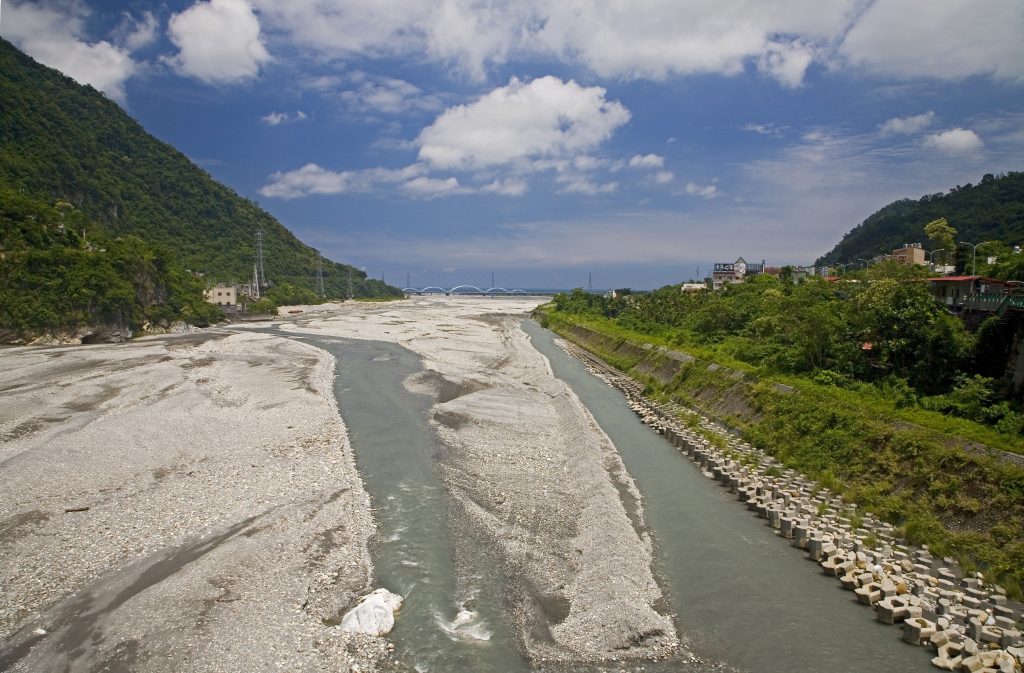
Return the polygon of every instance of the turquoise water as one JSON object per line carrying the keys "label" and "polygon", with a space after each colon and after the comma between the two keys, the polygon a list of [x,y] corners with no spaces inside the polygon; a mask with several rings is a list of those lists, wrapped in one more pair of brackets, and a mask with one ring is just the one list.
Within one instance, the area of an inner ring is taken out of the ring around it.
{"label": "turquoise water", "polygon": [[619,450],[625,465],[643,495],[649,525],[656,542],[656,569],[675,612],[680,631],[701,657],[752,673],[834,672],[865,673],[933,671],[927,650],[901,642],[902,630],[876,622],[870,609],[857,604],[852,593],[842,590],[837,580],[824,576],[818,565],[804,559],[802,551],[780,540],[772,530],[717,483],[704,477],[696,466],[662,437],[643,424],[627,406],[621,393],[596,377],[554,344],[554,334],[529,320],[523,324],[535,347],[549,359],[556,375],[571,386]]}
{"label": "turquoise water", "polygon": [[[548,357],[557,376],[570,384],[617,446],[641,492],[656,545],[656,570],[681,633],[702,661],[638,663],[572,667],[571,671],[748,671],[752,673],[931,671],[927,652],[900,642],[900,630],[874,622],[869,610],[852,603],[853,596],[823,574],[712,481],[705,479],[688,459],[635,418],[619,392],[598,379],[554,344],[552,334],[529,321],[523,324],[538,349]],[[335,392],[380,529],[372,547],[377,583],[407,598],[391,635],[402,669],[428,672],[569,670],[529,663],[519,654],[508,615],[501,570],[482,543],[464,534],[451,510],[435,466],[444,449],[428,421],[432,397],[410,393],[401,382],[423,368],[416,354],[393,344],[330,338],[297,337],[332,353],[338,359]]]}

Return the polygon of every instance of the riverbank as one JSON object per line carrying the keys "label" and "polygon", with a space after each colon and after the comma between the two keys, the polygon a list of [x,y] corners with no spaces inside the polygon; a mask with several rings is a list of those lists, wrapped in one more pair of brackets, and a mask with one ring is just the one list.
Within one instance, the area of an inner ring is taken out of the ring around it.
{"label": "riverbank", "polygon": [[[1007,599],[1005,590],[977,573],[965,574],[952,559],[934,555],[925,547],[909,546],[892,525],[879,520],[799,474],[693,410],[669,401],[658,401],[647,396],[650,388],[573,343],[562,341],[562,348],[585,363],[588,369],[625,394],[633,410],[655,430],[695,461],[707,477],[719,483],[764,520],[782,539],[805,551],[807,558],[820,564],[824,574],[838,579],[844,589],[854,592],[857,602],[872,607],[879,622],[901,625],[905,643],[929,646],[934,652],[933,665],[950,670],[976,670],[986,667],[1008,671],[1019,670],[1024,660],[1024,642],[1020,630],[1022,604]],[[691,357],[667,357],[668,353],[619,343],[615,351],[636,349],[641,362],[632,368],[643,376],[674,378],[667,373],[680,363],[693,363]],[[600,335],[580,334],[579,327],[565,333],[590,348],[602,340]]]}
{"label": "riverbank", "polygon": [[374,524],[333,394],[334,360],[321,350],[278,337],[208,330],[200,333],[146,338],[115,346],[7,348],[0,359],[0,434],[0,669],[7,671],[64,670],[213,671],[239,670],[340,670],[355,662],[367,670],[388,657],[387,640],[345,633],[335,627],[345,609],[371,589],[372,567],[367,547]]}
{"label": "riverbank", "polygon": [[456,528],[482,539],[504,569],[513,620],[521,646],[534,661],[574,663],[670,657],[678,655],[678,640],[671,617],[658,611],[663,596],[652,574],[652,544],[646,530],[641,498],[613,446],[569,388],[553,376],[547,360],[533,349],[518,323],[541,299],[459,298],[421,298],[395,305],[326,311],[304,306],[299,317],[280,326],[286,333],[395,342],[420,355],[425,371],[407,382],[410,390],[433,395],[432,421],[447,450],[437,457],[440,473],[453,509]]}

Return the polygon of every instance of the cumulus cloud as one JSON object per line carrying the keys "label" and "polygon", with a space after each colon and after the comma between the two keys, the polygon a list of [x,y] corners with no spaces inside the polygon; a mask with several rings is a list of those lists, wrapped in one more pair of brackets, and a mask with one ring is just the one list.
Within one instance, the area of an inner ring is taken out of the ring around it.
{"label": "cumulus cloud", "polygon": [[450,177],[442,179],[432,178],[425,176],[419,176],[403,184],[401,188],[405,191],[415,196],[426,198],[434,198],[464,191],[455,177]]}
{"label": "cumulus cloud", "polygon": [[341,92],[340,97],[350,110],[362,112],[373,112],[389,114],[399,114],[414,111],[431,111],[440,109],[444,106],[439,96],[426,94],[418,87],[404,80],[385,76],[375,77],[361,71],[357,71],[349,75],[349,81],[356,87]]}
{"label": "cumulus cloud", "polygon": [[495,89],[472,103],[449,108],[421,132],[417,140],[421,160],[439,168],[454,169],[476,169],[527,162],[535,159],[571,157],[597,147],[630,118],[630,113],[620,102],[605,100],[605,89],[598,87],[584,87],[571,80],[567,82],[548,76],[525,83],[514,77],[507,86]]}
{"label": "cumulus cloud", "polygon": [[719,191],[716,185],[712,184],[702,186],[692,182],[688,182],[684,189],[685,194],[693,196],[696,196],[707,199],[711,199],[715,198],[719,195]]}
{"label": "cumulus cloud", "polygon": [[85,38],[85,23],[90,14],[87,6],[78,2],[68,4],[20,2],[14,3],[8,0],[4,8],[1,30],[4,37],[14,43],[31,56],[42,63],[58,70],[82,84],[88,84],[104,92],[112,98],[123,103],[125,99],[125,82],[139,70],[139,65],[131,56],[132,45],[118,46],[106,40],[90,42]]}
{"label": "cumulus cloud", "polygon": [[488,71],[515,58],[553,57],[582,66],[603,77],[664,79],[676,75],[707,74],[736,75],[751,66],[789,89],[801,86],[811,64],[817,61],[831,67],[847,67],[892,76],[955,79],[977,74],[1015,82],[1024,80],[1024,5],[1017,0],[989,0],[981,11],[973,0],[876,0],[870,3],[859,0],[687,0],[638,0],[628,3],[587,0],[556,2],[544,0],[253,0],[271,31],[296,49],[316,52],[323,59],[415,57],[451,64],[456,72],[475,81],[485,81]]}
{"label": "cumulus cloud", "polygon": [[261,118],[263,122],[269,125],[274,126],[282,124],[292,123],[305,120],[308,116],[302,111],[297,111],[293,114],[282,112],[271,112]]}
{"label": "cumulus cloud", "polygon": [[374,168],[360,170],[334,171],[321,167],[313,162],[294,170],[274,173],[260,190],[261,195],[271,198],[293,199],[307,196],[370,193],[389,187],[398,189],[400,193],[411,198],[431,199],[443,196],[479,193],[506,196],[519,196],[527,192],[527,183],[520,178],[498,179],[479,187],[464,185],[454,176],[439,178],[429,176],[424,164],[412,164],[398,169]]}
{"label": "cumulus cloud", "polygon": [[935,115],[931,110],[922,114],[899,118],[892,118],[883,123],[880,127],[880,132],[884,135],[901,134],[905,134],[909,135],[918,133],[922,131],[933,123]]}
{"label": "cumulus cloud", "polygon": [[936,149],[951,154],[971,154],[983,148],[983,140],[972,130],[960,128],[955,128],[927,136],[923,139],[925,147]]}
{"label": "cumulus cloud", "polygon": [[272,60],[260,37],[260,22],[247,0],[211,0],[198,2],[182,12],[173,15],[169,22],[169,38],[180,49],[177,55],[166,59],[180,74],[212,84],[228,84],[256,77],[261,67]]}
{"label": "cumulus cloud", "polygon": [[288,199],[317,194],[337,194],[357,191],[356,173],[349,171],[336,172],[325,169],[314,163],[310,163],[296,170],[284,172],[277,172],[271,175],[268,183],[260,189],[260,194],[267,197]]}
{"label": "cumulus cloud", "polygon": [[641,155],[635,155],[630,159],[628,164],[630,168],[661,168],[664,164],[664,157],[656,154]]}
{"label": "cumulus cloud", "polygon": [[1016,0],[990,0],[981,7],[971,0],[946,0],[942,2],[927,0],[878,0],[868,8],[848,33],[840,51],[853,65],[878,73],[908,77],[928,77],[942,79],[957,79],[984,74],[999,79],[1020,82],[1024,80],[1024,4]]}
{"label": "cumulus cloud", "polygon": [[654,178],[656,183],[661,184],[667,184],[673,181],[675,175],[670,171],[660,171],[655,174]]}

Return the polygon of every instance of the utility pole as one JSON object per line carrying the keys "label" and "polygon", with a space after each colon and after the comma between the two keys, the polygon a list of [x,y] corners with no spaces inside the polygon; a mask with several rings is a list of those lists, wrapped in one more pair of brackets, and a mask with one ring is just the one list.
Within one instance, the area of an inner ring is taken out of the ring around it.
{"label": "utility pole", "polygon": [[490,288],[494,288],[495,286],[495,276],[493,271],[492,270],[491,279],[491,283]]}
{"label": "utility pole", "polygon": [[322,257],[318,251],[317,264],[316,291],[322,299],[325,295],[322,268]]}
{"label": "utility pole", "polygon": [[256,270],[256,281],[258,286],[262,287],[266,286],[264,263],[263,240],[262,229],[258,229],[256,233],[257,239]]}
{"label": "utility pole", "polygon": [[592,272],[588,272],[588,292],[592,292]]}

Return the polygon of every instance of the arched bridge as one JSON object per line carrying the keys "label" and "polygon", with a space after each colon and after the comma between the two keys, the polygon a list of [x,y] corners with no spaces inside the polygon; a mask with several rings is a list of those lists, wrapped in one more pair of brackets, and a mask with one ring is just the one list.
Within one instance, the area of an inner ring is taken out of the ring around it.
{"label": "arched bridge", "polygon": [[428,294],[445,294],[446,296],[457,295],[471,295],[492,296],[500,294],[509,296],[514,295],[527,295],[528,293],[521,289],[514,289],[510,290],[505,288],[496,287],[485,289],[472,285],[459,285],[448,289],[434,286],[430,286],[422,288],[402,288],[403,292],[409,294],[427,295]]}

